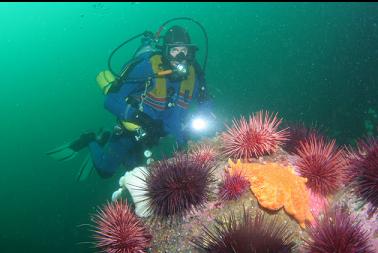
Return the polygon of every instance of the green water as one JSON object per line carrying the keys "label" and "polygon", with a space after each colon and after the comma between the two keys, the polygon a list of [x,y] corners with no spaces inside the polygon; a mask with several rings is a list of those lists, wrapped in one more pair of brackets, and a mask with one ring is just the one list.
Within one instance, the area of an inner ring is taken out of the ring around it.
{"label": "green water", "polygon": [[[329,130],[329,134],[341,144],[350,142],[366,133],[364,122],[369,108],[378,111],[378,5],[374,3],[158,3],[0,3],[0,15],[1,119],[0,130],[1,172],[0,183],[0,252],[14,252],[95,252],[91,245],[81,243],[91,241],[88,227],[80,225],[90,223],[89,214],[94,212],[94,208],[110,199],[111,193],[116,190],[120,173],[110,179],[102,180],[94,173],[87,182],[78,183],[73,180],[81,159],[60,164],[43,154],[49,149],[78,135],[85,130],[96,130],[101,127],[112,126],[114,119],[103,107],[103,97],[95,82],[96,73],[107,68],[107,58],[112,49],[129,37],[146,30],[156,31],[163,22],[174,17],[187,16],[198,20],[206,28],[209,39],[209,54],[206,74],[209,87],[215,97],[216,111],[221,121],[228,122],[233,118],[263,109],[278,112],[285,120],[317,122]],[[203,38],[197,27],[187,24],[193,34],[193,42],[203,45]],[[136,48],[126,49],[120,54],[127,55]],[[118,54],[115,64],[123,62]],[[198,57],[203,60],[203,47]]]}

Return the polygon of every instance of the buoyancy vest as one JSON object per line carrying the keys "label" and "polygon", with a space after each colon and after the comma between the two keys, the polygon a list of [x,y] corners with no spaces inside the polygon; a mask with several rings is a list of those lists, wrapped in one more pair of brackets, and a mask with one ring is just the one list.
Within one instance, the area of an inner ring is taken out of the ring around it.
{"label": "buoyancy vest", "polygon": [[[195,83],[195,68],[191,65],[190,65],[188,74],[187,78],[181,81],[180,86],[178,97],[175,104],[168,104],[167,92],[166,79],[165,77],[156,77],[154,80],[154,87],[146,93],[146,96],[144,100],[144,103],[150,106],[159,111],[165,110],[167,106],[178,106],[184,109],[187,109],[192,99]],[[160,67],[162,63],[161,55],[154,55],[149,60],[154,73],[157,73],[161,71]]]}

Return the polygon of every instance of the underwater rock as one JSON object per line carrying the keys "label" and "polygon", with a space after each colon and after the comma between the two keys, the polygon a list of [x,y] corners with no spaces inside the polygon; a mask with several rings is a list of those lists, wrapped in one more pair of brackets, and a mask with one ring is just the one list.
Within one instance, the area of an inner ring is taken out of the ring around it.
{"label": "underwater rock", "polygon": [[[252,216],[260,212],[263,212],[268,215],[277,219],[278,223],[285,224],[290,233],[296,246],[292,252],[303,252],[304,239],[308,239],[308,235],[307,230],[300,226],[296,220],[282,208],[276,210],[272,210],[262,207],[252,190],[248,190],[241,195],[237,200],[222,200],[219,196],[219,184],[224,178],[226,170],[229,167],[226,159],[220,156],[216,156],[213,173],[215,180],[210,187],[211,194],[205,204],[201,207],[192,211],[173,223],[160,219],[156,219],[151,216],[141,218],[148,230],[153,236],[150,247],[147,252],[160,253],[174,253],[178,252],[183,253],[193,253],[200,252],[192,241],[204,235],[204,226],[211,231],[216,231],[216,221],[229,216],[232,212],[237,219],[241,220],[245,209],[251,210]],[[350,210],[352,216],[360,219],[363,226],[368,231],[369,237],[369,241],[377,250],[378,246],[378,216],[369,217],[368,206],[358,206],[359,203],[349,188],[342,188],[340,192],[328,199],[328,207],[331,208],[335,205],[347,205]],[[293,166],[294,162],[292,158],[283,150],[279,149],[276,153],[256,158],[249,159],[251,163],[261,164],[261,166],[275,163],[279,166]],[[120,185],[134,185],[138,184],[134,180],[139,177],[143,177],[143,173],[137,176],[142,170],[138,169],[124,176],[120,181]],[[298,205],[302,208],[297,207],[293,209],[301,210],[302,217],[302,221],[310,221],[308,206],[303,208],[303,205]],[[219,153],[219,139],[215,138],[211,141],[207,141],[207,145],[212,145],[215,151]],[[303,189],[295,191],[291,190],[292,194],[296,195],[303,199]],[[310,208],[316,208],[325,209],[325,203],[319,201],[319,205],[311,205]],[[270,185],[271,190],[277,187],[277,182]],[[322,216],[322,210],[312,210],[317,212],[318,216]],[[136,190],[132,195],[139,195]],[[251,184],[255,184],[252,180]]]}
{"label": "underwater rock", "polygon": [[[224,177],[225,169],[227,165],[227,161],[222,160],[218,160],[215,166],[214,173],[216,180],[211,188],[213,193],[206,204],[200,209],[194,211],[184,217],[172,225],[162,220],[157,220],[150,217],[142,219],[153,235],[152,245],[149,251],[154,253],[179,252],[195,253],[199,252],[193,243],[194,240],[204,234],[203,228],[215,229],[216,220],[229,215],[231,212],[235,214],[237,218],[242,219],[243,210],[247,209],[252,210],[252,215],[262,211],[267,215],[276,217],[278,222],[287,225],[287,228],[293,236],[293,240],[296,246],[301,245],[304,232],[294,219],[287,214],[283,209],[276,211],[270,211],[260,206],[256,198],[250,190],[246,192],[237,200],[224,201],[218,198],[218,185]],[[261,158],[260,160],[269,159],[277,161],[287,161],[283,154]]]}

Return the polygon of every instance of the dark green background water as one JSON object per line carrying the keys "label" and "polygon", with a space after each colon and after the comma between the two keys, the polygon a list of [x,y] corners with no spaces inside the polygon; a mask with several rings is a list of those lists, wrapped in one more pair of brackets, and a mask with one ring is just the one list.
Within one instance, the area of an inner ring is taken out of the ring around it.
{"label": "dark green background water", "polygon": [[[91,241],[88,227],[78,226],[89,223],[89,214],[94,212],[94,207],[103,204],[117,188],[119,174],[111,179],[102,180],[94,173],[87,182],[77,183],[74,178],[81,159],[60,164],[44,154],[47,150],[75,137],[85,130],[96,130],[103,126],[111,126],[114,119],[103,107],[103,97],[95,82],[96,73],[106,68],[107,57],[113,48],[129,37],[146,30],[156,31],[163,22],[173,17],[188,16],[200,21],[207,30],[210,44],[207,72],[208,85],[215,95],[216,111],[222,120],[229,121],[233,118],[263,109],[278,112],[284,119],[320,123],[330,130],[330,136],[337,138],[339,143],[348,143],[366,133],[364,126],[368,108],[377,110],[378,80],[378,4],[372,3],[188,3],[0,3],[0,65],[1,69],[0,180],[0,251],[5,253],[12,252],[94,252],[90,245],[79,243]],[[203,45],[203,40],[196,26],[188,25],[192,32],[194,42]],[[116,57],[115,64],[122,63],[120,58],[135,49],[136,44]]]}

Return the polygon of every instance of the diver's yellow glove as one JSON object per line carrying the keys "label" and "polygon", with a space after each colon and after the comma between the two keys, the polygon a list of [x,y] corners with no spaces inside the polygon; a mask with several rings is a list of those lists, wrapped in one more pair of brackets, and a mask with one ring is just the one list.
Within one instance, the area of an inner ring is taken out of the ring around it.
{"label": "diver's yellow glove", "polygon": [[97,75],[96,80],[99,86],[105,95],[107,94],[110,87],[111,87],[112,81],[113,83],[116,79],[112,73],[108,70],[104,70],[106,71],[102,71]]}

